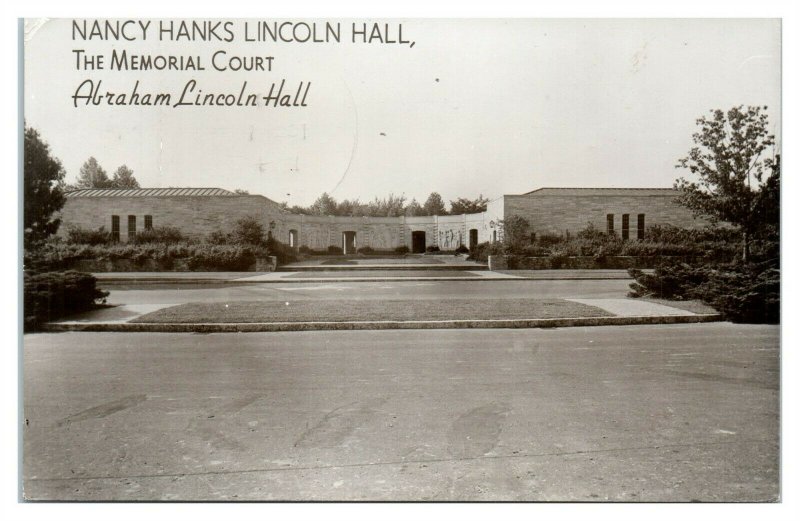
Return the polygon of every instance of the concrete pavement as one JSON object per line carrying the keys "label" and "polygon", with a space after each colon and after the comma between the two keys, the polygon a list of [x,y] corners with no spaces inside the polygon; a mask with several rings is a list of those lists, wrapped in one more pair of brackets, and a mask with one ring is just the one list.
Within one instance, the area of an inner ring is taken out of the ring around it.
{"label": "concrete pavement", "polygon": [[26,335],[24,341],[24,489],[29,499],[128,500],[470,500],[597,501],[773,501],[778,500],[779,327],[717,324],[528,330],[380,331],[230,335],[83,333]]}
{"label": "concrete pavement", "polygon": [[387,269],[394,270],[421,269],[434,270],[488,270],[488,265],[467,259],[465,255],[423,255],[411,254],[413,255],[390,257],[371,256],[353,257],[315,257],[300,261],[287,264],[279,267],[280,271],[300,272],[305,271],[330,271]]}
{"label": "concrete pavement", "polygon": [[[539,280],[631,280],[626,270],[511,270],[495,271],[462,269],[449,271],[445,269],[430,270],[423,266],[410,266],[409,270],[385,269],[385,266],[368,265],[357,270],[351,269],[338,269],[333,272],[308,268],[302,271],[254,272],[120,272],[92,273],[102,284],[123,285],[151,285],[157,283],[167,285],[175,284],[184,285],[208,284],[212,283],[236,285],[246,283],[292,283],[315,282],[369,282],[392,281],[457,281],[462,280],[479,281],[522,280],[528,279]],[[421,274],[422,270],[430,273]]]}

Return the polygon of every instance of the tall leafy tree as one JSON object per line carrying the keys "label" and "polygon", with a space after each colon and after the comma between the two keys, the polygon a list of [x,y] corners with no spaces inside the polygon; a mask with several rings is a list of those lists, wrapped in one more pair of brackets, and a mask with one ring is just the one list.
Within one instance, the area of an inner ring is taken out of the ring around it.
{"label": "tall leafy tree", "polygon": [[57,231],[61,221],[55,215],[63,206],[65,200],[63,190],[65,171],[60,161],[52,156],[48,144],[42,140],[37,130],[26,126],[24,133],[24,236],[25,246],[29,247]]}
{"label": "tall leafy tree", "polygon": [[336,215],[345,216],[356,216],[365,215],[364,210],[364,205],[360,203],[359,199],[354,199],[350,200],[346,199],[337,204]]}
{"label": "tall leafy tree", "polygon": [[333,197],[326,193],[324,193],[310,206],[311,213],[315,215],[336,215],[337,209],[337,201]]}
{"label": "tall leafy tree", "polygon": [[423,205],[423,209],[426,215],[448,215],[441,195],[436,192],[432,192],[426,200]]}
{"label": "tall leafy tree", "polygon": [[489,201],[488,198],[484,198],[481,193],[475,200],[461,197],[454,201],[450,201],[451,207],[451,214],[456,215],[474,213],[480,213],[486,211],[487,205]]}
{"label": "tall leafy tree", "polygon": [[387,217],[399,216],[404,214],[405,204],[406,199],[404,195],[397,196],[392,193],[390,193],[388,197],[382,199],[376,198],[368,204],[366,216]]}
{"label": "tall leafy tree", "polygon": [[767,227],[767,232],[779,232],[780,222],[780,195],[781,155],[777,154],[775,160],[771,163],[772,174],[768,177],[759,193],[756,203],[756,219]]}
{"label": "tall leafy tree", "polygon": [[424,215],[424,209],[415,198],[405,207],[404,212],[405,216],[417,216]]}
{"label": "tall leafy tree", "polygon": [[79,189],[94,188],[112,188],[112,182],[108,177],[106,171],[102,168],[94,157],[90,157],[81,167],[76,183],[74,187]]}
{"label": "tall leafy tree", "polygon": [[763,112],[768,107],[750,106],[736,106],[727,111],[713,110],[709,117],[703,116],[697,120],[698,130],[692,137],[695,144],[686,157],[679,160],[676,167],[687,169],[695,176],[695,181],[680,177],[674,186],[681,191],[679,202],[693,211],[695,215],[706,217],[712,222],[727,222],[739,228],[743,236],[742,259],[747,262],[750,252],[750,241],[763,225],[759,208],[763,192],[775,170],[775,161],[769,151],[775,144],[774,136],[769,132],[767,115]]}
{"label": "tall leafy tree", "polygon": [[112,177],[111,184],[112,188],[125,189],[137,189],[141,187],[133,175],[133,171],[125,165],[121,165],[114,173]]}

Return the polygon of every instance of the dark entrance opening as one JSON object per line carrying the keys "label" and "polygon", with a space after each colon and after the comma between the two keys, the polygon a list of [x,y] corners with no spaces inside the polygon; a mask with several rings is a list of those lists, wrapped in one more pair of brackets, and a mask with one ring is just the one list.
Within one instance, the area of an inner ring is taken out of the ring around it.
{"label": "dark entrance opening", "polygon": [[344,254],[356,254],[356,231],[345,231],[342,235],[343,244],[342,248]]}
{"label": "dark entrance opening", "polygon": [[424,231],[412,231],[412,253],[424,253],[426,245],[426,235]]}
{"label": "dark entrance opening", "polygon": [[472,250],[477,246],[478,242],[478,230],[476,229],[470,229],[469,232],[469,249]]}

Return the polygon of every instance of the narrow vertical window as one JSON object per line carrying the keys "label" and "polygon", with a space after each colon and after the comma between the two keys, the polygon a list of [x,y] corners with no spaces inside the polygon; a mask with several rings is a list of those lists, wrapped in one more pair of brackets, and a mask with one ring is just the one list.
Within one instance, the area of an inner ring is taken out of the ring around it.
{"label": "narrow vertical window", "polygon": [[535,244],[536,240],[536,233],[530,233],[530,244]]}
{"label": "narrow vertical window", "polygon": [[147,230],[152,230],[153,226],[153,222],[152,215],[145,215],[144,218],[144,229]]}
{"label": "narrow vertical window", "polygon": [[112,240],[118,242],[120,239],[120,217],[117,215],[112,215],[112,221],[111,228]]}
{"label": "narrow vertical window", "polygon": [[128,239],[130,240],[135,238],[136,234],[136,216],[134,215],[129,215],[128,218]]}
{"label": "narrow vertical window", "polygon": [[607,214],[607,233],[608,235],[612,235],[615,233],[614,228],[614,214]]}
{"label": "narrow vertical window", "polygon": [[637,237],[640,241],[645,239],[645,214],[638,214],[637,219]]}
{"label": "narrow vertical window", "polygon": [[629,238],[629,229],[630,225],[629,220],[629,214],[623,214],[622,217],[622,239],[624,240],[628,240]]}

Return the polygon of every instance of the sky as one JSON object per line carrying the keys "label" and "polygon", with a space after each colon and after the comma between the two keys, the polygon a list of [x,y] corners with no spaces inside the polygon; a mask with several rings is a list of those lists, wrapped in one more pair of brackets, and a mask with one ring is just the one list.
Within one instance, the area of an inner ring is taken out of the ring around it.
{"label": "sky", "polygon": [[[83,162],[93,155],[110,174],[122,163],[130,167],[143,187],[216,187],[245,190],[292,204],[309,205],[323,192],[364,201],[392,193],[423,201],[431,191],[439,192],[444,199],[523,193],[541,187],[669,187],[683,172],[674,166],[689,150],[696,119],[712,109],[727,109],[736,105],[765,105],[774,131],[780,139],[781,63],[779,20],[555,20],[388,20],[394,36],[401,21],[404,37],[415,45],[350,43],[350,19],[329,20],[342,23],[342,43],[242,42],[243,20],[233,20],[237,38],[234,42],[159,42],[152,26],[147,41],[72,41],[72,20],[27,21],[24,107],[26,124],[37,129],[67,170],[67,182],[73,182]],[[177,96],[191,78],[206,92],[238,92],[243,80],[259,95],[284,78],[294,91],[300,82],[310,83],[306,108],[73,106],[72,94],[85,79],[102,82],[104,91],[127,92],[138,79],[140,92],[171,92]],[[212,53],[222,49],[230,56],[274,56],[272,72],[77,70],[73,48],[109,57],[112,49],[150,55],[199,56],[208,69]]]}

